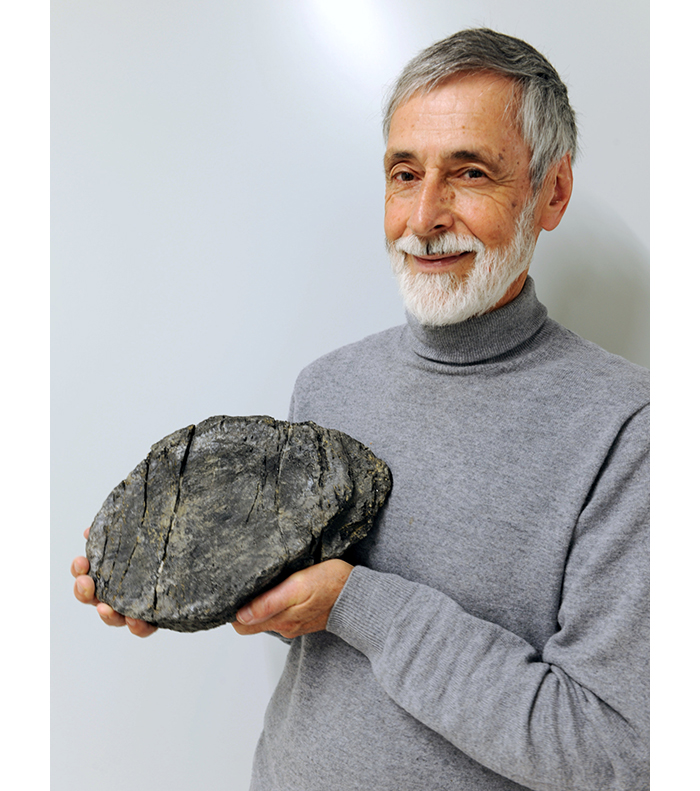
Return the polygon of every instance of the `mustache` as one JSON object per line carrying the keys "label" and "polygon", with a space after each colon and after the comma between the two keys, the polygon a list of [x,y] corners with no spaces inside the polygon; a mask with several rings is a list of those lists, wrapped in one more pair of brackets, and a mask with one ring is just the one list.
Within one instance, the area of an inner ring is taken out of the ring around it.
{"label": "mustache", "polygon": [[423,238],[413,234],[402,237],[392,242],[387,239],[387,248],[407,254],[421,257],[433,255],[456,255],[475,252],[480,253],[485,252],[485,246],[480,240],[473,236],[464,234],[457,234],[453,232],[445,232],[439,236],[428,238]]}

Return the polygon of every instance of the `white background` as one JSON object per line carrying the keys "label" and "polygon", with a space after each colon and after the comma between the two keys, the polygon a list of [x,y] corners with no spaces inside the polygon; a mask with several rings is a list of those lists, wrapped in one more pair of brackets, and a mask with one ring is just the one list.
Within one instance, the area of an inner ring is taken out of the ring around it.
{"label": "white background", "polygon": [[413,0],[256,0],[54,0],[52,7],[52,699],[52,791],[65,791],[86,782],[105,791],[152,789],[246,789],[254,747],[285,649],[270,637],[241,638],[229,627],[187,636],[163,631],[144,641],[103,625],[94,612],[73,600],[69,564],[85,547],[81,536],[109,492],[164,434],[215,414],[269,414],[283,419],[297,372],[325,351],[404,320],[383,247],[380,105],[385,90],[409,57],[428,44],[463,27],[485,25],[526,39],[548,56],[568,85],[582,135],[571,206],[558,230],[542,236],[531,272],[550,314],[574,330],[637,363],[648,365],[649,152],[648,11],[647,3],[612,0],[590,2]]}

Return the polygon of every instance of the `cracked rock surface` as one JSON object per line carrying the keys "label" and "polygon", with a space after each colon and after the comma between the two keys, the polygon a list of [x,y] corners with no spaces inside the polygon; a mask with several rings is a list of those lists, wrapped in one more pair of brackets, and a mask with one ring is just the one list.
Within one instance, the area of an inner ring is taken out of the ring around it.
{"label": "cracked rock surface", "polygon": [[232,621],[243,604],[297,570],[342,554],[349,546],[367,535],[392,486],[389,468],[361,443],[338,431],[323,428],[311,422],[294,424],[264,416],[242,417],[217,416],[177,431],[153,445],[149,454],[108,497],[91,525],[86,551],[98,599],[111,605],[118,612],[162,627],[185,632],[207,629]]}

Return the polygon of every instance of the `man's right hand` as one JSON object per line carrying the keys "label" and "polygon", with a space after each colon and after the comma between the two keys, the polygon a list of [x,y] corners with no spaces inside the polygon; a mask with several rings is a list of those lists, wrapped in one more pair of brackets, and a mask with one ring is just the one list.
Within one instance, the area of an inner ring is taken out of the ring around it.
{"label": "man's right hand", "polygon": [[[89,560],[83,556],[77,556],[71,564],[71,573],[75,577],[74,590],[74,595],[80,602],[95,606],[99,615],[103,622],[110,626],[127,626],[132,634],[141,637],[146,637],[157,631],[157,627],[140,620],[126,617],[113,610],[111,606],[98,600],[95,596],[95,587],[94,582],[88,574],[89,570]],[[89,532],[89,527],[84,533],[86,540]]]}

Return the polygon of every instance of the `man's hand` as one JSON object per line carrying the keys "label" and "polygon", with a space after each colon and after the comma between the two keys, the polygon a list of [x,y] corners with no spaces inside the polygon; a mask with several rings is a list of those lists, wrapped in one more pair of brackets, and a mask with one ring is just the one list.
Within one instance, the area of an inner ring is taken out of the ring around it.
{"label": "man's hand", "polygon": [[237,613],[237,621],[232,624],[238,634],[247,635],[270,631],[274,631],[286,638],[294,638],[302,635],[324,630],[331,610],[353,568],[350,564],[338,559],[332,559],[315,565],[295,573],[274,588],[257,597]]}
{"label": "man's hand", "polygon": [[[80,602],[95,606],[99,615],[105,624],[112,626],[127,626],[132,633],[140,637],[146,637],[155,632],[158,628],[141,620],[126,617],[116,612],[107,604],[99,601],[95,596],[95,588],[93,579],[88,576],[89,568],[89,562],[86,557],[80,556],[74,559],[71,566],[71,573],[75,577],[74,590],[74,595]],[[87,540],[89,528],[84,531],[84,535]]]}

